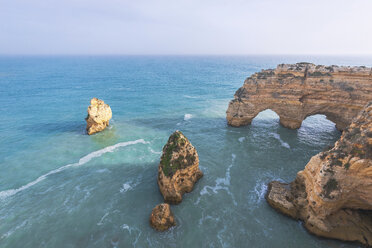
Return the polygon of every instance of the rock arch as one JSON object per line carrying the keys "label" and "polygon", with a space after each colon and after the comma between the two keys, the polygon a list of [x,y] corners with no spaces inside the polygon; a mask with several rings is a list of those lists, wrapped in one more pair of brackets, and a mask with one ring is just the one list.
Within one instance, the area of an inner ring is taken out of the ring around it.
{"label": "rock arch", "polygon": [[334,122],[339,130],[344,130],[368,101],[372,100],[372,69],[365,67],[318,66],[310,63],[298,63],[293,65],[281,64],[275,69],[263,70],[246,79],[243,86],[236,91],[234,100],[230,101],[227,113],[227,120],[229,125],[238,127],[244,125],[249,125],[253,119],[262,111],[266,109],[271,109],[279,115],[281,124],[286,127],[292,129],[299,128],[302,122],[306,117],[317,114],[323,114],[330,120]]}
{"label": "rock arch", "polygon": [[264,109],[258,112],[255,116],[256,117],[253,117],[252,121],[258,116],[263,113],[267,112],[271,112],[275,114],[276,118],[279,119],[280,117],[278,113],[274,110],[270,108],[266,108],[268,109]]}

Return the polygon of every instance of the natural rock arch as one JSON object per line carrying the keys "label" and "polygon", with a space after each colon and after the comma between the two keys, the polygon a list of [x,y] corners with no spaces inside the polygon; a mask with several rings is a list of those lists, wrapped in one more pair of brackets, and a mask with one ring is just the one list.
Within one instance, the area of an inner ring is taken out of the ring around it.
{"label": "natural rock arch", "polygon": [[275,70],[271,69],[262,71],[253,75],[245,80],[244,84],[235,94],[235,99],[230,102],[227,112],[227,120],[229,125],[236,126],[248,125],[260,112],[270,108],[279,115],[280,123],[284,126],[292,129],[299,128],[302,122],[306,117],[317,114],[323,114],[330,120],[334,122],[339,130],[344,130],[368,101],[372,100],[372,68],[360,67],[318,66],[307,63],[298,63],[293,65],[280,64]]}
{"label": "natural rock arch", "polygon": [[276,112],[273,110],[269,108],[265,109],[261,111],[256,115],[255,116],[252,120],[253,123],[253,119],[254,120],[261,115],[266,115],[267,112],[271,112],[272,115],[272,112],[275,116],[275,119],[278,119],[279,121],[280,117],[277,112]]}
{"label": "natural rock arch", "polygon": [[340,138],[333,147],[312,157],[304,170],[299,172],[295,180],[290,184],[274,181],[269,184],[266,199],[272,207],[293,218],[303,220],[307,230],[319,236],[349,241],[357,241],[368,246],[372,246],[372,101],[372,69],[364,67],[357,67],[317,66],[306,63],[299,63],[294,65],[280,65],[274,70],[265,70],[252,76],[246,80],[243,86],[235,93],[235,99],[230,102],[227,112],[228,123],[233,126],[238,126],[250,124],[253,118],[263,110],[270,109],[277,113],[283,126],[291,128],[299,128],[306,117],[318,114],[322,114],[335,123],[337,128],[344,131]]}

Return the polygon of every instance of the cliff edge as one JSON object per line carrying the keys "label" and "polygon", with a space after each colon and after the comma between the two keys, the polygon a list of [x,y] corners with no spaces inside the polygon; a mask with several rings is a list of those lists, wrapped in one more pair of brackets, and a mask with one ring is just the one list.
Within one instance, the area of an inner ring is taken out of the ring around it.
{"label": "cliff edge", "polygon": [[323,237],[332,238],[348,241],[356,241],[372,247],[372,102],[369,102],[344,132],[333,148],[312,157],[303,171],[298,172],[296,179],[290,184],[275,181],[270,183],[266,197],[269,204],[274,208],[290,217],[304,221],[304,225],[310,232]]}
{"label": "cliff edge", "polygon": [[244,85],[235,92],[234,100],[230,101],[227,113],[227,121],[229,125],[237,127],[250,124],[253,118],[263,110],[270,109],[274,111],[279,115],[281,124],[286,127],[294,129],[300,127],[303,120],[310,115],[318,114],[322,114],[326,115],[328,119],[334,122],[339,130],[344,130],[363,107],[368,102],[372,100],[372,68],[363,67],[329,66],[317,65],[309,63],[299,63],[295,64],[279,64],[276,69],[263,70],[254,74],[245,80]]}

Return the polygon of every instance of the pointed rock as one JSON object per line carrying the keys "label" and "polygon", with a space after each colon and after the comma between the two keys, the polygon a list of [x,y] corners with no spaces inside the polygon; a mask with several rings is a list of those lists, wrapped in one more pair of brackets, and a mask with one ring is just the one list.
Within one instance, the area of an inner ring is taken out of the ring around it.
{"label": "pointed rock", "polygon": [[195,183],[204,175],[199,168],[199,158],[196,150],[185,136],[179,131],[175,131],[169,138],[167,143],[164,147],[160,163],[158,169],[158,182],[159,188],[164,198],[165,203],[178,204],[182,201],[182,195],[192,191]]}

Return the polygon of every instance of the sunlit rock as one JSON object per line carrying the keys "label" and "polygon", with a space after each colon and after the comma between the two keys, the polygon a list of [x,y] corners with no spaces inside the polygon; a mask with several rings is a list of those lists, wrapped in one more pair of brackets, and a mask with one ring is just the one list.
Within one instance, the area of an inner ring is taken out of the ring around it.
{"label": "sunlit rock", "polygon": [[298,172],[296,179],[290,184],[275,182],[270,182],[266,198],[269,204],[279,211],[294,218],[303,220],[307,229],[312,233],[323,237],[332,238],[348,241],[356,241],[372,247],[372,102],[369,102],[343,133],[341,137],[332,148],[327,151],[318,154],[311,158],[303,171]]}
{"label": "sunlit rock", "polygon": [[104,103],[104,101],[96,98],[92,98],[90,103],[92,104],[88,107],[88,114],[86,118],[87,125],[86,130],[89,135],[102,131],[109,125],[109,121],[112,117],[112,113],[111,109],[109,105]]}
{"label": "sunlit rock", "polygon": [[234,126],[248,125],[257,114],[264,110],[269,109],[274,111],[279,115],[281,124],[286,127],[294,129],[300,127],[303,120],[308,116],[316,114],[324,114],[330,120],[334,122],[339,130],[344,130],[363,107],[368,102],[372,100],[372,69],[365,67],[328,66],[316,65],[308,63],[298,63],[296,64],[284,64],[278,65],[276,69],[263,70],[254,74],[245,80],[244,85],[236,91],[234,100],[230,101],[227,113],[227,121],[229,125]]}
{"label": "sunlit rock", "polygon": [[177,204],[182,201],[182,196],[184,193],[191,192],[195,183],[204,175],[199,168],[199,158],[196,150],[185,136],[180,131],[176,131],[170,136],[166,145],[164,146],[163,151],[158,169],[158,183],[160,191],[162,194],[166,203]]}
{"label": "sunlit rock", "polygon": [[150,218],[150,225],[155,229],[159,231],[165,231],[172,227],[176,225],[173,214],[171,211],[169,204],[164,203],[156,206],[152,211]]}

